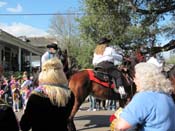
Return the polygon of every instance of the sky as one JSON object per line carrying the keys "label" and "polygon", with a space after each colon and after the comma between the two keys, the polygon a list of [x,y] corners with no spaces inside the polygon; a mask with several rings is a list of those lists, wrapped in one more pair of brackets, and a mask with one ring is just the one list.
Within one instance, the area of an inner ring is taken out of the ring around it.
{"label": "sky", "polygon": [[[59,13],[65,13],[69,10],[76,12],[79,12],[79,0],[0,0],[0,14],[45,14],[50,13],[48,14]],[[1,29],[13,35],[18,37],[21,36],[34,37],[43,36],[47,36],[48,34],[47,32],[51,22],[52,15],[25,15],[24,16],[18,15],[19,16],[13,15],[0,15],[0,29]]]}
{"label": "sky", "polygon": [[[24,15],[25,16],[20,15],[16,16],[17,15],[1,15],[4,14],[45,14],[50,13],[48,14],[59,13],[67,13],[68,10],[71,10],[73,12],[79,12],[80,0],[0,0],[0,29],[1,29],[17,37],[22,36],[30,37],[34,37],[47,36],[48,34],[48,30],[51,23],[51,18],[54,16],[50,15]],[[162,43],[166,43],[170,40],[163,39],[162,40],[163,36],[159,42]]]}

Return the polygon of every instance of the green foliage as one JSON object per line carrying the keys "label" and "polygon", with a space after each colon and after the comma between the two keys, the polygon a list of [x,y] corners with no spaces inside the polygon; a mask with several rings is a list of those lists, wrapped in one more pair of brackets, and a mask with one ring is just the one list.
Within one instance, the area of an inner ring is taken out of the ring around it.
{"label": "green foliage", "polygon": [[[100,37],[104,37],[105,36],[111,38],[115,43],[116,44],[122,43],[124,39],[124,33],[129,25],[130,25],[130,18],[128,13],[127,12],[128,10],[126,4],[123,3],[123,7],[121,6],[120,1],[108,0],[85,0],[83,4],[84,4],[83,11],[87,14],[85,15],[79,19],[81,35],[84,40],[89,39],[89,38],[94,41],[94,44]],[[122,14],[121,12],[122,9]]]}
{"label": "green foliage", "polygon": [[171,64],[175,64],[175,55],[173,55],[169,57],[166,61],[166,63]]}
{"label": "green foliage", "polygon": [[10,79],[11,74],[12,75],[17,78],[21,76],[22,76],[22,72],[18,71],[14,72],[5,71],[3,75],[7,78]]}
{"label": "green foliage", "polygon": [[165,21],[166,15],[174,14],[173,10],[175,7],[175,1],[159,0],[139,0],[141,1],[132,0],[128,1],[124,0],[80,0],[81,4],[81,9],[84,13],[84,15],[78,17],[67,15],[69,16],[54,16],[51,22],[50,33],[56,37],[61,45],[68,50],[68,55],[75,58],[82,67],[83,68],[87,68],[92,67],[92,59],[96,41],[97,41],[102,37],[107,37],[112,39],[111,44],[115,45],[119,45],[122,47],[129,45],[135,47],[144,44],[145,47],[151,47],[156,45],[158,37],[160,37],[160,34],[168,32],[167,36],[171,36],[174,32],[174,28],[172,29],[173,26],[163,26],[158,23],[161,21]]}
{"label": "green foliage", "polygon": [[[129,43],[129,45],[132,43],[139,44],[143,44],[147,46],[155,46],[158,37],[162,30],[159,21],[165,21],[165,17],[169,12],[169,15],[173,13],[173,9],[175,8],[175,2],[163,0],[151,0],[153,1],[146,0],[142,0],[138,1],[132,0],[128,1],[124,0],[82,0],[82,9],[85,13],[85,15],[79,19],[81,35],[81,37],[85,40],[90,38],[95,42],[101,37],[105,36],[111,38],[114,44],[124,45]],[[171,31],[172,32],[175,30]]]}
{"label": "green foliage", "polygon": [[94,45],[89,43],[85,43],[87,44],[83,44],[80,48],[79,53],[80,55],[77,56],[78,63],[83,66],[81,67],[83,68],[92,68],[93,67],[92,64],[92,59],[93,55]]}

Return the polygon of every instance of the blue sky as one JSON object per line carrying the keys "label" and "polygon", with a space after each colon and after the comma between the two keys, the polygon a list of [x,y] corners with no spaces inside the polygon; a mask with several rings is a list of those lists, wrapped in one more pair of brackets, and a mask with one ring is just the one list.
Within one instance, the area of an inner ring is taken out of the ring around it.
{"label": "blue sky", "polygon": [[[73,11],[74,12],[79,12],[79,0],[0,0],[0,14],[19,14],[32,13],[36,14],[41,13],[41,14],[46,13],[65,13],[69,10]],[[16,36],[26,35],[31,36],[33,35],[38,36],[46,35],[46,33],[50,24],[50,18],[51,20],[52,16],[37,16],[4,16],[0,15],[0,28]]]}

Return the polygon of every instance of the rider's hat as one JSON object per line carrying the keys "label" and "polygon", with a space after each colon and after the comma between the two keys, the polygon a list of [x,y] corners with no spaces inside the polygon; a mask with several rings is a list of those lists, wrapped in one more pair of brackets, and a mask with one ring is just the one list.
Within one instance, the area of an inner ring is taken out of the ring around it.
{"label": "rider's hat", "polygon": [[101,38],[97,43],[97,44],[101,44],[108,43],[112,40],[105,37]]}
{"label": "rider's hat", "polygon": [[47,48],[54,48],[56,51],[58,48],[58,47],[56,43],[52,43],[50,44],[49,45],[48,43]]}

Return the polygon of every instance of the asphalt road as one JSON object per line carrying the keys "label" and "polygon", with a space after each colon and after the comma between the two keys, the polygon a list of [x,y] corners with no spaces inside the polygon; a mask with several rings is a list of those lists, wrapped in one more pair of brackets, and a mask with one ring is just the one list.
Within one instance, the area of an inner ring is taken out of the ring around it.
{"label": "asphalt road", "polygon": [[[110,131],[109,124],[110,126],[109,119],[110,115],[114,113],[114,111],[101,110],[99,111],[87,111],[87,110],[89,106],[89,102],[85,102],[87,103],[83,103],[83,105],[81,107],[81,111],[78,111],[74,119],[75,124],[77,131]],[[19,120],[23,112],[21,111],[19,112],[16,113],[16,114],[18,118]]]}

